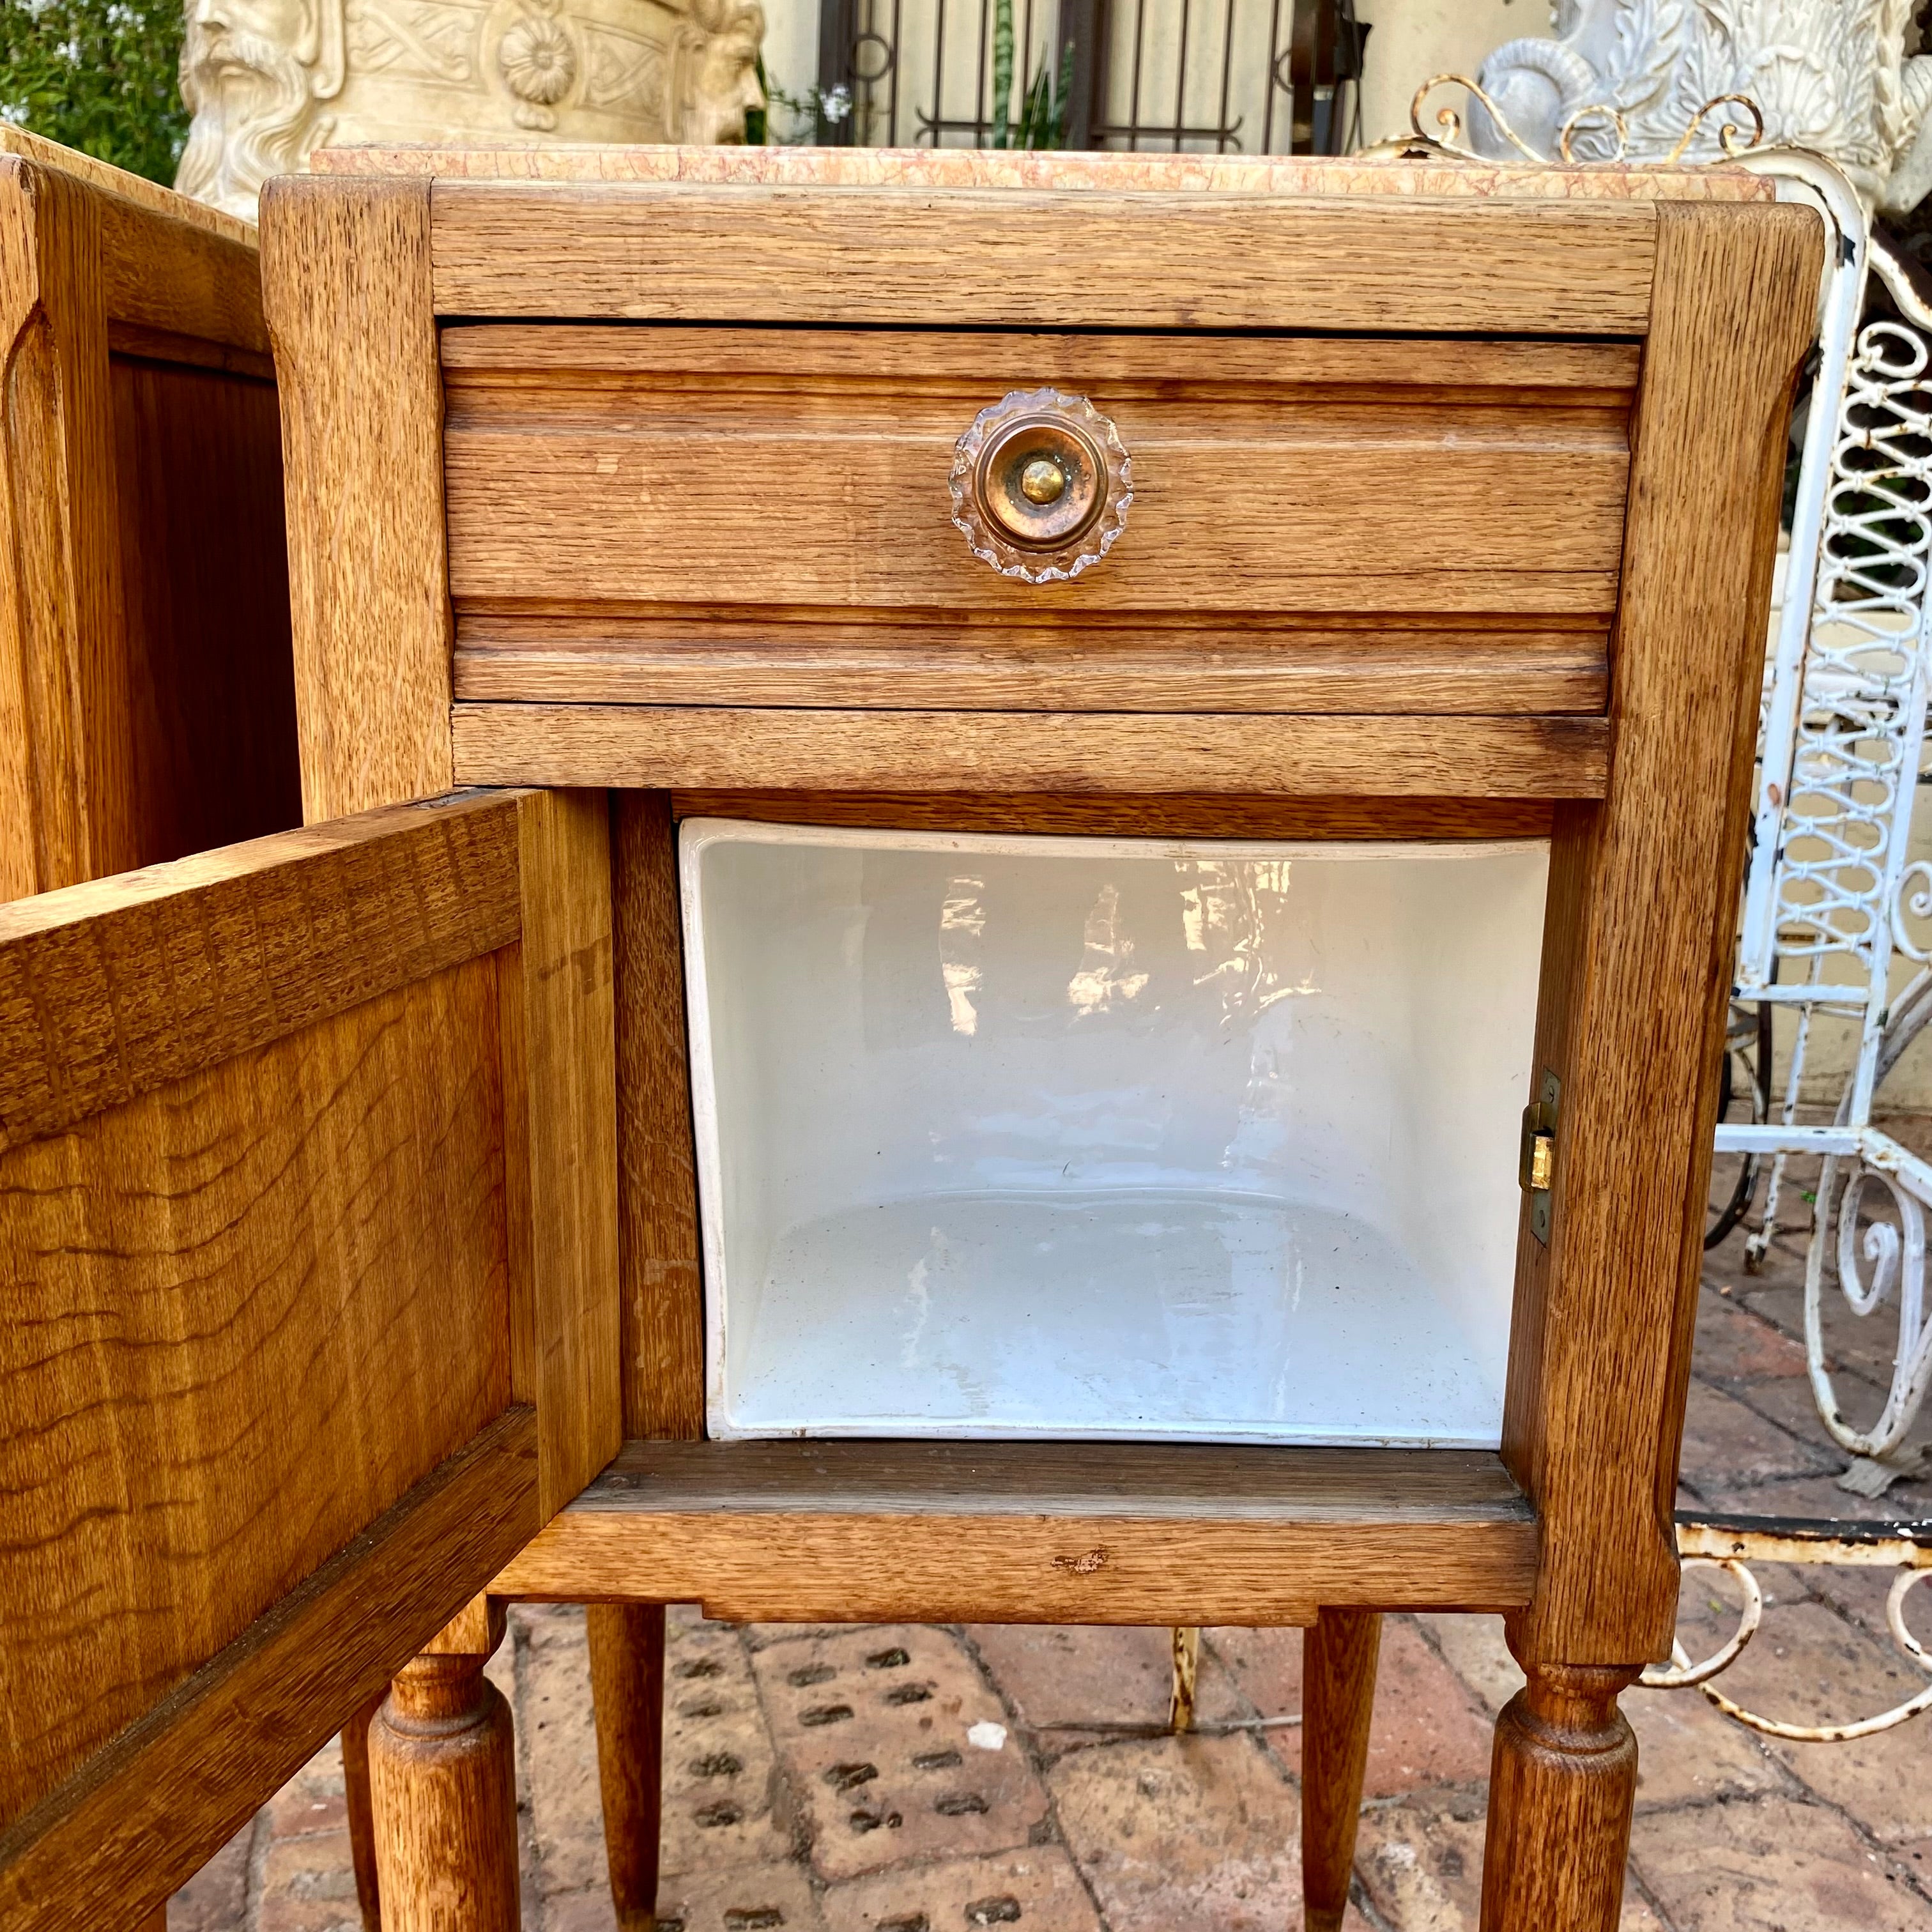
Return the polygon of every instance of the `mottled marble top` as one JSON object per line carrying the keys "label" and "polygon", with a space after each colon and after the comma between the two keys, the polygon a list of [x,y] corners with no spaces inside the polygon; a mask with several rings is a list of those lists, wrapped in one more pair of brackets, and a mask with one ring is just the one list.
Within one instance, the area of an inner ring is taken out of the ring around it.
{"label": "mottled marble top", "polygon": [[964,149],[573,145],[508,148],[352,147],[317,150],[310,165],[320,173],[555,183],[751,184],[1180,192],[1229,191],[1297,196],[1402,195],[1431,198],[1475,195],[1535,199],[1766,200],[1774,196],[1772,181],[1744,169],[1728,166],[1679,170],[1613,166],[1558,168],[1461,161],[1424,151],[1420,159],[1394,154],[1334,158],[1110,153],[1016,152]]}

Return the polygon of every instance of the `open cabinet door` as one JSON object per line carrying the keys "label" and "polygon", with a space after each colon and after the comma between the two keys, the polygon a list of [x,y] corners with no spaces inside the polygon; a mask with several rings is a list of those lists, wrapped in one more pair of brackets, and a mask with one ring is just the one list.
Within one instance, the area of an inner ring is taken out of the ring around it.
{"label": "open cabinet door", "polygon": [[620,1440],[608,825],[604,794],[498,791],[386,809],[0,907],[0,1922],[10,1929],[130,1926],[161,1901],[458,1610],[616,1450]]}

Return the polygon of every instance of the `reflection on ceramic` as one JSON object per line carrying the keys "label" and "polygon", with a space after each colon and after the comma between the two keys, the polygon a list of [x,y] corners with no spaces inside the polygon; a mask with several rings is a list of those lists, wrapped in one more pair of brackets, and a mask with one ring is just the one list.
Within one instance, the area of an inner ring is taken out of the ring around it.
{"label": "reflection on ceramic", "polygon": [[1516,1140],[1527,1094],[1548,850],[1544,843],[1270,844],[890,832],[688,820],[680,850],[706,1293],[709,1428],[716,1437],[790,1433],[1076,1436],[1495,1445],[1499,1432],[1518,1208]]}

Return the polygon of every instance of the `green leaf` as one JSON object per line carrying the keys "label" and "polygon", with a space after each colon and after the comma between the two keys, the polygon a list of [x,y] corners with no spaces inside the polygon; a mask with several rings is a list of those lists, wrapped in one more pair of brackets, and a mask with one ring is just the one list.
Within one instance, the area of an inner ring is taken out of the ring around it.
{"label": "green leaf", "polygon": [[0,118],[152,180],[171,184],[186,135],[188,117],[178,93],[178,66],[184,20],[181,0],[0,0]]}

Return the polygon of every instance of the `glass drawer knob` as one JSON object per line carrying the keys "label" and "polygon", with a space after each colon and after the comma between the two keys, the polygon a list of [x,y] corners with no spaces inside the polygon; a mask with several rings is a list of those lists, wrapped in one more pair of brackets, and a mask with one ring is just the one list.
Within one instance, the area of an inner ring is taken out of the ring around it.
{"label": "glass drawer knob", "polygon": [[957,442],[950,482],[956,523],[974,554],[1005,576],[1034,584],[1069,580],[1101,559],[1121,533],[1132,498],[1131,463],[1114,424],[1083,398],[1042,389],[1012,392],[982,412]]}

